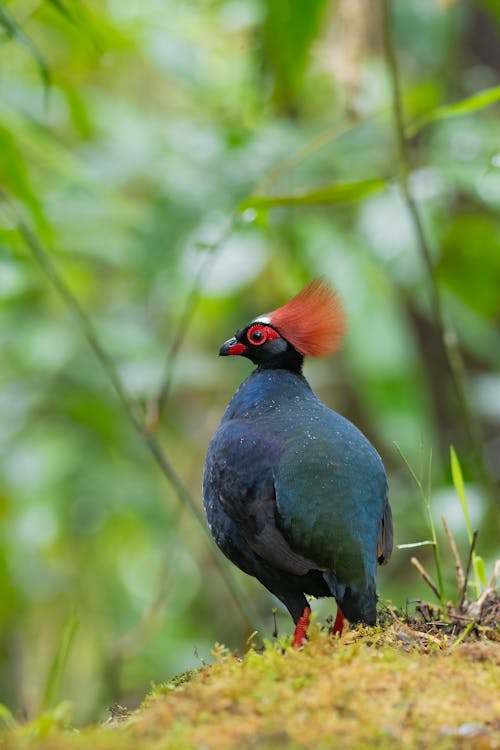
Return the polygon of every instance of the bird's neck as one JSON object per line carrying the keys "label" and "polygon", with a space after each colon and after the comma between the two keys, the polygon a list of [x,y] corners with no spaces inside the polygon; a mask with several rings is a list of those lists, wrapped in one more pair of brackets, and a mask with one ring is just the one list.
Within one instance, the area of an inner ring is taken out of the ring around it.
{"label": "bird's neck", "polygon": [[270,368],[266,369],[259,367],[254,370],[240,386],[227,408],[224,419],[251,417],[255,416],[256,410],[260,410],[261,414],[269,408],[274,409],[280,404],[291,401],[308,399],[317,400],[306,379],[300,372],[292,372],[288,369]]}
{"label": "bird's neck", "polygon": [[302,374],[302,370],[304,359],[303,355],[291,348],[288,348],[280,354],[274,354],[269,360],[259,362],[257,369],[260,370],[287,370],[290,372],[297,374]]}

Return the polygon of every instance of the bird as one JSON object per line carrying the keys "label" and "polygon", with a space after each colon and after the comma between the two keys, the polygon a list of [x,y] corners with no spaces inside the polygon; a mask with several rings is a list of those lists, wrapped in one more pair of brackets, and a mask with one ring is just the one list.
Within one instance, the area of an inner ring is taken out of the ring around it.
{"label": "bird", "polygon": [[291,644],[300,649],[307,638],[311,615],[308,597],[333,597],[337,604],[337,614],[332,632],[341,634],[345,621],[373,625],[377,617],[376,566],[389,561],[393,544],[393,524],[385,469],[379,454],[367,438],[353,423],[324,404],[314,393],[302,371],[304,358],[326,356],[338,350],[346,332],[346,319],[340,298],[324,278],[316,278],[283,306],[253,319],[222,344],[219,356],[237,355],[249,359],[256,367],[235,392],[208,447],[203,475],[203,500],[208,525],[215,543],[229,560],[246,573],[254,577],[286,607],[296,626]]}

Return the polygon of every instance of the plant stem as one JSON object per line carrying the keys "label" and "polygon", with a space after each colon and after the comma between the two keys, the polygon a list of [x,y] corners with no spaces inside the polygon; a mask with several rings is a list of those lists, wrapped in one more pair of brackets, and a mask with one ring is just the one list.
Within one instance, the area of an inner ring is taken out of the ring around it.
{"label": "plant stem", "polygon": [[395,446],[406,465],[419,489],[427,514],[431,531],[433,551],[438,582],[438,587],[432,582],[423,568],[416,558],[412,558],[411,562],[416,566],[427,581],[440,601],[444,612],[446,612],[446,601],[445,597],[441,563],[441,558],[437,535],[432,515],[431,506],[432,464],[432,448],[429,453],[429,461],[427,471],[427,478],[426,487],[424,490],[424,477],[418,477],[398,444],[394,442]]}
{"label": "plant stem", "polygon": [[74,612],[69,615],[62,628],[60,636],[57,641],[56,650],[49,671],[45,686],[42,703],[42,711],[46,711],[52,708],[57,704],[59,693],[71,647],[78,627],[78,621]]}
{"label": "plant stem", "polygon": [[[134,428],[145,444],[165,477],[173,488],[179,500],[187,505],[201,527],[205,535],[210,535],[203,515],[190,493],[178,475],[154,434],[149,431],[133,402],[123,386],[113,362],[100,342],[90,319],[74,294],[57,270],[38,237],[20,215],[6,193],[0,189],[0,197],[12,211],[16,228],[36,261],[73,316],[78,322],[83,334],[106,374],[125,412]],[[214,562],[247,626],[259,619],[246,598],[241,594],[229,571],[211,546]]]}
{"label": "plant stem", "polygon": [[465,600],[468,582],[471,566],[473,560],[475,547],[477,541],[478,531],[474,530],[468,556],[465,572],[464,580],[464,584],[459,596],[458,607],[459,611],[462,608],[464,600]]}
{"label": "plant stem", "polygon": [[392,89],[394,123],[399,153],[399,183],[415,232],[419,252],[426,272],[427,286],[433,318],[441,341],[453,387],[454,388],[472,449],[477,458],[481,478],[486,488],[492,493],[492,481],[485,463],[482,432],[480,424],[470,405],[467,394],[465,372],[462,358],[455,333],[445,321],[439,289],[435,277],[432,255],[418,207],[410,189],[409,176],[411,171],[410,148],[405,133],[400,78],[392,32],[390,13],[391,9],[391,0],[381,0],[383,40]]}
{"label": "plant stem", "polygon": [[435,561],[436,573],[438,581],[439,597],[441,603],[444,611],[446,612],[446,601],[444,593],[444,586],[442,572],[440,548],[439,547],[435,525],[433,519],[431,507],[431,490],[432,468],[432,449],[429,450],[429,462],[427,472],[427,491],[422,490],[423,501],[427,511],[433,544],[433,549]]}
{"label": "plant stem", "polygon": [[158,427],[170,392],[174,368],[177,355],[181,347],[199,301],[201,282],[206,279],[215,261],[217,254],[225,244],[233,232],[240,215],[235,212],[217,242],[207,247],[208,252],[200,266],[189,293],[176,331],[165,358],[164,373],[161,385],[157,395],[147,405],[146,424],[149,431],[154,432]]}

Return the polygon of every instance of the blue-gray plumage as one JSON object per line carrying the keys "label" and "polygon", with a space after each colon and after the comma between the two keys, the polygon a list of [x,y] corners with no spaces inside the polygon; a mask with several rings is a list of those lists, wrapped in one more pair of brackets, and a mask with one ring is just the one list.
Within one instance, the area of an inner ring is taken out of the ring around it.
{"label": "blue-gray plumage", "polygon": [[254,576],[284,603],[296,624],[307,606],[305,595],[334,596],[347,620],[374,623],[376,619],[376,565],[388,560],[392,547],[392,524],[384,466],[377,452],[364,435],[350,422],[324,405],[313,392],[301,371],[303,356],[274,326],[272,319],[257,319],[224,344],[220,354],[242,354],[256,363],[258,367],[242,384],[229,404],[208,449],[203,482],[204,503],[209,526],[217,544],[227,557],[247,573]]}

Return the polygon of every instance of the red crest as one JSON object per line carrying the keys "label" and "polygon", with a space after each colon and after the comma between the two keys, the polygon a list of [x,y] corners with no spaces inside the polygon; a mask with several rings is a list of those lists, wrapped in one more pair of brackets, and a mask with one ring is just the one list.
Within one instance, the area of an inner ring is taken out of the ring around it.
{"label": "red crest", "polygon": [[294,348],[304,356],[324,356],[332,353],[340,347],[346,328],[345,315],[339,298],[324,279],[320,278],[313,281],[286,304],[268,314],[271,323],[284,338],[291,343]]}

